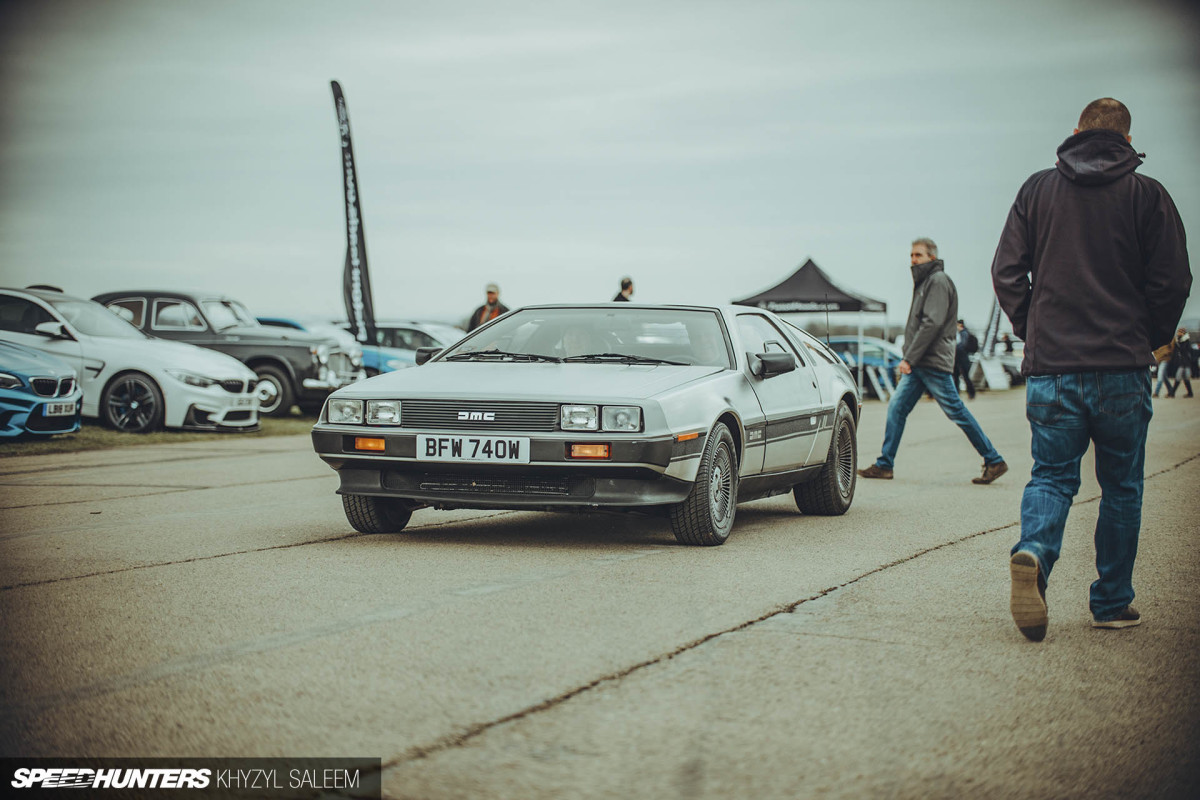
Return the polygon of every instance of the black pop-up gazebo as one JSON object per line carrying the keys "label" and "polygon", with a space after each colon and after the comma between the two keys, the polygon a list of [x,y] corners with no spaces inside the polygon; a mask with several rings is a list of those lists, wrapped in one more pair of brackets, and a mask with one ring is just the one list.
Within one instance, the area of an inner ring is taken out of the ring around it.
{"label": "black pop-up gazebo", "polygon": [[[859,312],[858,333],[860,355],[863,349],[862,312],[882,313],[886,315],[886,303],[839,288],[810,258],[791,275],[777,285],[752,296],[732,301],[736,304],[758,307],[777,313],[838,312]],[[860,358],[857,371],[860,391],[862,387],[862,366]]]}

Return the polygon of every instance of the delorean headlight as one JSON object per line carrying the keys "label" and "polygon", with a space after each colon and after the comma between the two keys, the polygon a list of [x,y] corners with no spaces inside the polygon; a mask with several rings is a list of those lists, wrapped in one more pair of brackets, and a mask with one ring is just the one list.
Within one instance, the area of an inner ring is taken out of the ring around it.
{"label": "delorean headlight", "polygon": [[594,405],[561,405],[560,410],[560,426],[562,430],[585,430],[594,431],[599,429],[599,407]]}
{"label": "delorean headlight", "polygon": [[641,408],[633,406],[604,406],[602,410],[602,430],[613,432],[637,432],[641,430]]}
{"label": "delorean headlight", "polygon": [[401,421],[401,402],[397,400],[368,400],[366,406],[366,420],[368,425],[399,425]]}
{"label": "delorean headlight", "polygon": [[330,399],[327,404],[327,414],[328,422],[334,424],[363,424],[363,404],[361,400],[339,399]]}

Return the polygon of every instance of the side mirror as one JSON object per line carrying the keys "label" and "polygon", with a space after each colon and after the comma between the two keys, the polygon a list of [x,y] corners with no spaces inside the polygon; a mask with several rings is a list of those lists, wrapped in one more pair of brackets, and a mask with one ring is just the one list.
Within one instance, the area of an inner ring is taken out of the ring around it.
{"label": "side mirror", "polygon": [[64,326],[58,322],[50,321],[37,324],[34,329],[34,332],[52,339],[68,339],[72,338],[66,331]]}
{"label": "side mirror", "polygon": [[443,348],[433,347],[421,347],[416,349],[415,354],[415,364],[418,366],[422,365],[441,352]]}
{"label": "side mirror", "polygon": [[797,366],[795,357],[792,353],[771,352],[757,354],[753,357],[757,360],[756,376],[765,379],[789,372],[794,371]]}

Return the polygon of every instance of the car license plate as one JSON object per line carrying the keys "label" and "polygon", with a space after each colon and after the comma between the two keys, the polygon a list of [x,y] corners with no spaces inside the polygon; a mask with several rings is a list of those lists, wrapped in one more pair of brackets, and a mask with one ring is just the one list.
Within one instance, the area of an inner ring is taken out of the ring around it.
{"label": "car license plate", "polygon": [[235,397],[233,404],[235,408],[243,408],[252,406],[256,402],[256,397],[253,396]]}
{"label": "car license plate", "polygon": [[45,403],[44,411],[45,416],[69,416],[74,414],[75,410],[75,403],[64,402]]}
{"label": "car license plate", "polygon": [[529,463],[529,439],[517,437],[451,436],[417,435],[417,459],[423,461],[461,462]]}

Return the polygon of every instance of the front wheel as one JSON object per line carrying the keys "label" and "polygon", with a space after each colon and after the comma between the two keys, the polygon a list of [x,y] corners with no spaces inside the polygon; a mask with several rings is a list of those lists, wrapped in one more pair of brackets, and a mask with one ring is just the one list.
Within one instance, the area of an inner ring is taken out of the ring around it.
{"label": "front wheel", "polygon": [[852,504],[856,483],[856,432],[854,418],[846,404],[841,403],[835,416],[833,436],[825,465],[814,479],[794,487],[793,493],[797,508],[805,514],[830,516],[844,514]]}
{"label": "front wheel", "polygon": [[154,380],[146,374],[138,372],[126,372],[115,377],[104,390],[101,400],[101,413],[106,424],[119,431],[133,433],[146,433],[156,430],[162,426],[165,413],[163,395]]}
{"label": "front wheel", "polygon": [[360,495],[342,495],[343,506],[346,517],[354,529],[362,533],[372,534],[401,532],[408,523],[413,510],[408,502],[399,499]]}
{"label": "front wheel", "polygon": [[688,497],[682,502],[670,508],[669,517],[674,535],[680,543],[689,545],[714,546],[723,544],[731,533],[735,517],[738,482],[738,464],[732,436],[725,423],[717,423],[710,432],[706,442],[697,476]]}

